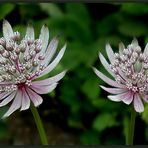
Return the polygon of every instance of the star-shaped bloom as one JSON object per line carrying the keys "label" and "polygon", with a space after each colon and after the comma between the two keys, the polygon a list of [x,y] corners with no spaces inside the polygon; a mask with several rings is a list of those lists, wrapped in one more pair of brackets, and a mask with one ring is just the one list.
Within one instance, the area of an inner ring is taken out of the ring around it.
{"label": "star-shaped bloom", "polygon": [[99,56],[100,60],[105,69],[107,70],[112,77],[112,79],[106,76],[98,70],[95,68],[93,68],[97,76],[109,85],[111,86],[110,88],[100,85],[101,88],[110,93],[112,94],[107,97],[111,100],[117,102],[121,101],[129,105],[129,104],[133,103],[135,111],[138,112],[143,112],[144,110],[143,100],[148,103],[148,43],[146,46],[143,52],[138,44],[138,41],[135,39],[133,39],[132,43],[125,48],[124,44],[122,43],[119,44],[119,53],[114,53],[110,45],[108,43],[106,46],[106,50],[109,61],[109,63],[100,52]]}
{"label": "star-shaped bloom", "polygon": [[21,38],[19,32],[14,32],[11,26],[8,21],[4,20],[3,25],[3,37],[0,38],[0,107],[4,106],[13,101],[8,110],[3,117],[7,117],[15,111],[20,108],[21,111],[29,108],[31,102],[37,107],[42,103],[43,99],[39,94],[45,94],[49,93],[54,90],[57,85],[59,80],[63,78],[66,72],[66,70],[52,77],[42,80],[36,80],[46,74],[47,74],[53,70],[57,65],[61,59],[66,49],[66,45],[64,45],[55,58],[54,58],[58,44],[58,38],[53,38],[48,45],[49,35],[49,31],[46,25],[43,25],[38,39],[35,39],[34,28],[30,24],[27,28],[25,37]]}

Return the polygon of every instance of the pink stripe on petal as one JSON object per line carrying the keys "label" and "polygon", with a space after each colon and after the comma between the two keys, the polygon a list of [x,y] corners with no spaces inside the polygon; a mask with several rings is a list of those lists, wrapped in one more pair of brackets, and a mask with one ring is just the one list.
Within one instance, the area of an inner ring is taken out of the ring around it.
{"label": "pink stripe on petal", "polygon": [[66,43],[64,46],[60,51],[56,57],[53,61],[53,62],[50,63],[41,73],[38,77],[35,78],[38,78],[46,74],[47,74],[55,68],[58,64],[63,56],[66,49]]}
{"label": "pink stripe on petal", "polygon": [[134,107],[137,113],[138,112],[140,113],[144,111],[144,106],[141,99],[138,94],[135,94],[134,97]]}
{"label": "pink stripe on petal", "polygon": [[55,84],[47,85],[41,85],[43,86],[36,85],[32,85],[29,87],[39,94],[45,94],[49,93],[55,89],[57,85],[57,83],[53,83]]}
{"label": "pink stripe on petal", "polygon": [[0,94],[0,100],[2,100],[8,96],[12,93],[12,91],[10,92],[4,92]]}
{"label": "pink stripe on petal", "polygon": [[49,85],[59,81],[60,80],[64,77],[67,71],[67,70],[64,71],[54,76],[47,79],[37,81],[33,81],[32,84],[33,85],[37,85],[42,87],[44,85]]}
{"label": "pink stripe on petal", "polygon": [[16,91],[14,92],[8,96],[0,103],[0,107],[1,107],[7,104],[12,101],[16,94]]}
{"label": "pink stripe on petal", "polygon": [[43,25],[40,32],[39,39],[41,39],[42,43],[42,48],[41,53],[44,53],[47,47],[48,43],[49,35],[49,31],[47,26],[45,25]]}
{"label": "pink stripe on petal", "polygon": [[28,88],[26,88],[27,94],[28,92],[29,97],[33,103],[35,107],[39,106],[42,102],[43,100],[41,96],[40,96],[36,93],[30,89]]}
{"label": "pink stripe on petal", "polygon": [[129,92],[127,93],[122,96],[121,95],[121,99],[125,104],[129,105],[133,100],[133,93]]}
{"label": "pink stripe on petal", "polygon": [[109,64],[101,53],[100,52],[99,57],[101,62],[105,69],[114,77],[114,74],[111,69]]}
{"label": "pink stripe on petal", "polygon": [[120,68],[117,68],[117,69],[119,73],[121,78],[122,78],[122,81],[124,84],[126,79],[127,81],[127,78],[123,72],[122,72]]}
{"label": "pink stripe on petal", "polygon": [[59,41],[57,37],[56,37],[52,39],[49,44],[46,51],[45,52],[45,60],[44,58],[43,63],[48,64],[49,64],[49,63],[52,59],[57,49]]}
{"label": "pink stripe on petal", "polygon": [[133,98],[133,94],[130,92],[126,92],[121,94],[115,95],[114,96],[112,95],[108,96],[109,99],[113,101],[117,101],[115,102],[119,101],[122,101],[126,104],[130,104],[132,102]]}
{"label": "pink stripe on petal", "polygon": [[110,93],[115,94],[119,94],[123,93],[127,91],[126,89],[114,88],[108,88],[100,85],[101,88]]}
{"label": "pink stripe on petal", "polygon": [[112,80],[106,76],[98,70],[95,68],[93,68],[94,71],[99,78],[100,78],[109,85],[119,88],[125,88],[125,86],[121,84],[117,83],[117,82]]}
{"label": "pink stripe on petal", "polygon": [[8,110],[4,115],[3,118],[8,117],[10,115],[19,108],[20,108],[21,105],[22,93],[20,90],[18,90],[15,98],[13,102]]}
{"label": "pink stripe on petal", "polygon": [[21,111],[24,110],[28,109],[30,106],[30,100],[28,94],[27,94],[25,89],[23,87],[22,92],[23,90],[22,99],[21,110],[20,108]]}

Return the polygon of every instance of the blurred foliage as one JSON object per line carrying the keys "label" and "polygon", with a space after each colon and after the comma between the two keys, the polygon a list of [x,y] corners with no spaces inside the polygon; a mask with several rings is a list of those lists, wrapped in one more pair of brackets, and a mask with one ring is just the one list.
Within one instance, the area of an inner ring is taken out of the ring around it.
{"label": "blurred foliage", "polygon": [[[147,19],[148,13],[148,5],[146,4],[131,3],[105,4],[101,3],[97,4],[67,3],[41,3],[33,4],[22,3],[18,4],[0,4],[0,20],[7,19],[12,25],[14,29],[20,31],[23,37],[25,33],[27,23],[32,23],[35,28],[36,33],[36,37],[39,35],[41,26],[44,24],[48,25],[50,32],[50,39],[56,35],[60,35],[59,50],[67,41],[67,50],[62,60],[55,70],[50,75],[57,73],[68,67],[69,71],[60,83],[55,91],[48,95],[43,96],[46,98],[54,98],[52,99],[45,99],[46,105],[46,109],[50,109],[47,104],[51,104],[55,99],[65,112],[60,112],[56,113],[61,115],[65,119],[59,122],[63,123],[71,132],[79,137],[81,144],[124,144],[125,140],[124,136],[127,131],[127,127],[129,119],[129,109],[130,107],[122,103],[116,103],[108,100],[106,92],[105,92],[99,88],[99,84],[104,84],[93,72],[91,66],[95,66],[106,74],[107,73],[102,67],[98,58],[98,53],[100,50],[106,57],[105,48],[106,41],[110,43],[115,51],[117,51],[119,42],[122,41],[126,45],[130,43],[133,37],[137,37],[142,48],[148,40],[148,28],[147,30],[148,23]],[[146,106],[145,111],[142,115],[143,120],[139,120],[141,116],[138,116],[137,123],[141,122],[145,122],[145,138],[142,144],[146,144],[148,140],[148,128],[146,128],[148,124],[148,106]],[[4,138],[8,131],[4,125],[4,122],[0,122],[0,138]],[[138,139],[135,139],[135,143],[139,144]],[[50,119],[50,113],[48,118]],[[62,127],[62,124],[58,125]]]}

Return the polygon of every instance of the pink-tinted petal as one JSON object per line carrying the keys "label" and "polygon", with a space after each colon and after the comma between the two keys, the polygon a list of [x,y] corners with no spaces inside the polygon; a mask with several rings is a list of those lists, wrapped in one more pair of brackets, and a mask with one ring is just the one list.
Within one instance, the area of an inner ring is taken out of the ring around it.
{"label": "pink-tinted petal", "polygon": [[116,82],[117,81],[114,81],[107,77],[105,75],[95,68],[93,68],[94,71],[99,78],[100,78],[109,85],[112,86],[119,88],[125,88],[125,86]]}
{"label": "pink-tinted petal", "polygon": [[22,99],[21,110],[20,108],[21,111],[24,110],[28,109],[30,106],[30,100],[28,94],[27,94],[25,89],[23,87],[22,91],[23,91],[22,95]]}
{"label": "pink-tinted petal", "polygon": [[145,95],[143,98],[144,101],[148,103],[148,95]]}
{"label": "pink-tinted petal", "polygon": [[8,21],[4,20],[3,23],[3,35],[6,40],[9,40],[13,35],[13,31],[11,26]]}
{"label": "pink-tinted petal", "polygon": [[134,107],[137,113],[138,112],[140,113],[144,111],[144,106],[141,99],[138,94],[135,94],[134,97]]}
{"label": "pink-tinted petal", "polygon": [[123,93],[127,91],[126,89],[114,88],[108,88],[100,85],[101,88],[110,93],[115,94],[119,94]]}
{"label": "pink-tinted petal", "polygon": [[12,92],[13,91],[9,92],[4,92],[0,94],[0,100],[4,99],[5,98],[11,94]]}
{"label": "pink-tinted petal", "polygon": [[13,100],[16,94],[16,91],[15,91],[8,96],[0,103],[0,107],[7,105],[7,104]]}
{"label": "pink-tinted petal", "polygon": [[45,85],[49,85],[57,82],[62,79],[65,75],[67,71],[67,70],[64,71],[54,76],[47,79],[37,81],[33,81],[32,84],[32,85],[36,86],[35,85],[43,87],[41,86]]}
{"label": "pink-tinted petal", "polygon": [[115,60],[114,53],[110,45],[107,43],[106,45],[106,49],[107,55],[111,63],[113,64]]}
{"label": "pink-tinted petal", "polygon": [[41,33],[40,34],[39,39],[41,39],[42,43],[42,48],[41,53],[44,53],[47,47],[48,43],[49,35],[49,31],[47,26],[45,25],[43,25],[41,29]]}
{"label": "pink-tinted petal", "polygon": [[110,66],[102,54],[100,52],[99,57],[101,62],[105,69],[114,77],[114,75],[110,67]]}
{"label": "pink-tinted petal", "polygon": [[57,37],[56,37],[51,40],[45,53],[45,60],[43,60],[43,63],[48,64],[49,64],[49,63],[53,57],[55,53],[58,46],[59,40],[58,41]]}
{"label": "pink-tinted petal", "polygon": [[121,94],[116,95],[112,95],[108,96],[109,99],[113,101],[120,102],[118,101],[123,101],[124,103],[129,104],[131,103],[133,98],[133,94],[130,93],[130,92],[126,92]]}
{"label": "pink-tinted petal", "polygon": [[64,46],[60,51],[56,57],[53,61],[53,62],[48,65],[41,73],[42,74],[37,77],[38,78],[44,75],[49,73],[51,71],[57,66],[64,54],[66,47],[66,45],[64,45]]}
{"label": "pink-tinted petal", "polygon": [[10,115],[19,108],[20,108],[21,104],[22,96],[22,92],[19,90],[18,90],[15,98],[13,102],[8,110],[4,115],[3,118],[8,117]]}
{"label": "pink-tinted petal", "polygon": [[29,97],[33,103],[35,107],[39,106],[42,102],[43,100],[41,96],[40,96],[36,93],[30,89],[28,88],[26,88],[27,93],[29,96]]}
{"label": "pink-tinted petal", "polygon": [[108,97],[108,99],[110,99],[111,101],[120,102],[121,100],[121,99],[120,95],[110,95],[106,97]]}
{"label": "pink-tinted petal", "polygon": [[134,97],[133,93],[131,93],[130,91],[128,92],[125,94],[124,93],[122,97],[121,95],[121,99],[125,104],[129,105],[133,100],[133,95]]}
{"label": "pink-tinted petal", "polygon": [[41,86],[37,85],[32,85],[29,87],[39,94],[45,94],[49,93],[55,89],[57,85],[57,83],[53,83],[55,84],[47,85],[41,85],[43,86],[39,85]]}

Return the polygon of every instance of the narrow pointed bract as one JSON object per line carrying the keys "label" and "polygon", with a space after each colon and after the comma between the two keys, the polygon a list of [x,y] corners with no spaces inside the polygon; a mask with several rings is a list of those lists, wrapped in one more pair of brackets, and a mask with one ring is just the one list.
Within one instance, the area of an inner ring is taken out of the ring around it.
{"label": "narrow pointed bract", "polygon": [[35,106],[39,106],[43,101],[42,97],[38,94],[45,94],[49,93],[55,89],[59,81],[65,76],[66,70],[56,75],[46,79],[42,80],[37,80],[37,79],[50,72],[57,66],[64,54],[66,47],[66,45],[61,49],[55,58],[53,58],[56,52],[58,45],[58,38],[55,38],[48,42],[49,36],[49,31],[47,26],[43,25],[38,39],[35,39],[35,35],[34,28],[29,24],[26,30],[26,34],[21,40],[19,32],[14,32],[11,26],[8,21],[4,20],[3,25],[3,37],[0,38],[0,96],[0,107],[4,106],[13,101],[8,110],[3,117],[7,117],[11,114],[18,109],[25,110],[29,108],[31,101]]}
{"label": "narrow pointed bract", "polygon": [[93,69],[97,76],[105,82],[112,87],[108,88],[103,86],[100,86],[101,88],[110,93],[114,95],[109,95],[108,98],[113,101],[119,102],[121,101],[128,105],[132,103],[134,107],[136,112],[143,112],[144,110],[143,100],[148,103],[148,50],[148,43],[146,46],[143,53],[141,50],[141,48],[138,44],[138,41],[134,38],[131,44],[126,47],[125,47],[123,43],[119,43],[119,53],[114,53],[110,45],[108,43],[106,46],[106,50],[108,58],[110,62],[109,64],[107,61],[101,53],[99,55],[100,60],[105,69],[108,71],[113,78],[113,80],[105,75],[95,68],[93,68]]}

